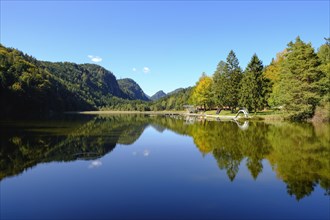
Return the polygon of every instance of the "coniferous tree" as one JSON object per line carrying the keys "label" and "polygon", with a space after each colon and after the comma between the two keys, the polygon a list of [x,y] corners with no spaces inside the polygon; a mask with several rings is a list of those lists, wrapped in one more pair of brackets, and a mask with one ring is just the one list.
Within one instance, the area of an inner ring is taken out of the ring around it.
{"label": "coniferous tree", "polygon": [[256,114],[256,111],[264,108],[268,104],[266,104],[268,96],[269,84],[269,80],[263,76],[263,65],[261,61],[255,53],[251,59],[251,60],[246,69],[242,81],[241,79],[240,100],[240,105],[247,108],[251,111],[252,109]]}
{"label": "coniferous tree", "polygon": [[226,63],[222,61],[219,63],[216,71],[214,74],[214,97],[215,103],[219,106],[228,106],[234,109],[238,106],[239,92],[239,84],[242,77],[242,72],[240,67],[239,62],[233,50],[231,50],[227,56]]}
{"label": "coniferous tree", "polygon": [[224,76],[224,69],[226,64],[225,62],[221,60],[217,66],[217,68],[213,76],[213,80],[214,82],[212,88],[212,93],[214,104],[220,107],[225,105],[225,96],[227,95],[225,90],[223,86],[224,84],[225,79]]}
{"label": "coniferous tree", "polygon": [[228,55],[225,71],[225,77],[228,81],[228,106],[235,108],[238,106],[239,96],[239,85],[242,78],[242,71],[239,65],[239,62],[233,50],[232,52],[232,49]]}
{"label": "coniferous tree", "polygon": [[294,120],[304,120],[313,116],[316,107],[320,99],[320,81],[326,76],[319,68],[320,63],[319,59],[310,43],[308,44],[304,43],[298,36],[295,42],[290,42],[287,47],[288,52],[285,56],[285,61],[281,69],[280,90],[280,95],[285,108],[290,112],[290,118]]}

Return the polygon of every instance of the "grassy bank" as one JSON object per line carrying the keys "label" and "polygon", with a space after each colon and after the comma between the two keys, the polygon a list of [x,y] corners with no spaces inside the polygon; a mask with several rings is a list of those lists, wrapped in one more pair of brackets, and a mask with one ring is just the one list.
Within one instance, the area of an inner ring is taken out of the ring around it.
{"label": "grassy bank", "polygon": [[[250,120],[265,120],[269,121],[276,120],[282,121],[287,115],[288,114],[284,113],[278,111],[270,110],[265,110],[267,111],[262,111],[254,113],[250,113],[249,116],[251,117]],[[229,110],[223,110],[217,115],[222,116],[236,116],[237,113],[233,113]],[[205,114],[210,115],[216,115],[216,111],[214,110],[210,111],[206,111]]]}

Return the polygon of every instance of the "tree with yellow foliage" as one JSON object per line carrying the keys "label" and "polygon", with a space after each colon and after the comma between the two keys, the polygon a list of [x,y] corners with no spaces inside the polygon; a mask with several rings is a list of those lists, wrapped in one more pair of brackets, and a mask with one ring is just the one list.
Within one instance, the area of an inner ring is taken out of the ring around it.
{"label": "tree with yellow foliage", "polygon": [[192,93],[192,102],[197,105],[202,106],[203,106],[204,110],[206,110],[206,108],[210,108],[212,104],[212,88],[213,80],[210,76],[209,78],[204,72],[196,84],[196,85]]}

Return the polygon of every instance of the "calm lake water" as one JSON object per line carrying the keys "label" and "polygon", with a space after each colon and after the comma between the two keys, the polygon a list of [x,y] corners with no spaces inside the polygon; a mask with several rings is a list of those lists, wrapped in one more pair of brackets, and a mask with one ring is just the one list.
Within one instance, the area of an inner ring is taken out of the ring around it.
{"label": "calm lake water", "polygon": [[137,115],[110,115],[106,116],[68,116],[62,119],[43,121],[4,121],[0,123],[0,219],[200,219],[329,219],[330,205],[330,138],[329,125],[315,126],[308,124],[249,122],[243,123],[212,121],[197,121],[159,116]]}

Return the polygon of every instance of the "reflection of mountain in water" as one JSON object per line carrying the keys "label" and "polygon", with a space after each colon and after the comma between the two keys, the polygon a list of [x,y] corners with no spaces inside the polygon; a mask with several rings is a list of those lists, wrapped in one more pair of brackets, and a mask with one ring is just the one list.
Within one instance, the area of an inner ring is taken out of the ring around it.
{"label": "reflection of mountain in water", "polygon": [[0,179],[21,173],[22,171],[39,163],[54,161],[70,161],[78,159],[93,159],[101,157],[114,149],[117,143],[125,145],[133,144],[141,135],[146,127],[150,125],[160,132],[168,129],[178,134],[192,137],[197,147],[203,155],[211,153],[217,161],[219,169],[225,170],[229,179],[234,181],[242,162],[246,161],[246,165],[253,179],[257,179],[263,168],[263,161],[268,160],[279,178],[286,183],[288,193],[299,199],[312,193],[315,187],[319,185],[325,190],[325,194],[330,195],[330,148],[329,144],[330,139],[329,126],[315,127],[311,124],[271,124],[250,122],[248,128],[243,130],[234,122],[201,121],[193,123],[186,123],[182,120],[165,117],[150,117],[143,115],[116,115],[95,117],[88,121],[73,121],[69,123],[39,123],[36,129],[25,130],[20,127],[15,127],[3,129],[0,134],[1,141],[0,156]]}
{"label": "reflection of mountain in water", "polygon": [[155,124],[151,124],[152,127],[156,130],[161,133],[165,131],[167,129],[165,127]]}
{"label": "reflection of mountain in water", "polygon": [[115,147],[117,143],[127,145],[134,143],[139,137],[147,125],[147,121],[143,115],[132,115],[128,116],[121,116],[97,117],[87,122],[82,121],[62,124],[51,123],[47,122],[37,122],[38,126],[31,124],[34,129],[26,130],[21,128],[21,126],[3,129],[1,133],[0,164],[0,180],[7,176],[19,174],[27,168],[34,166],[39,163],[55,161],[70,161],[80,159],[88,160],[98,158],[112,151]]}

